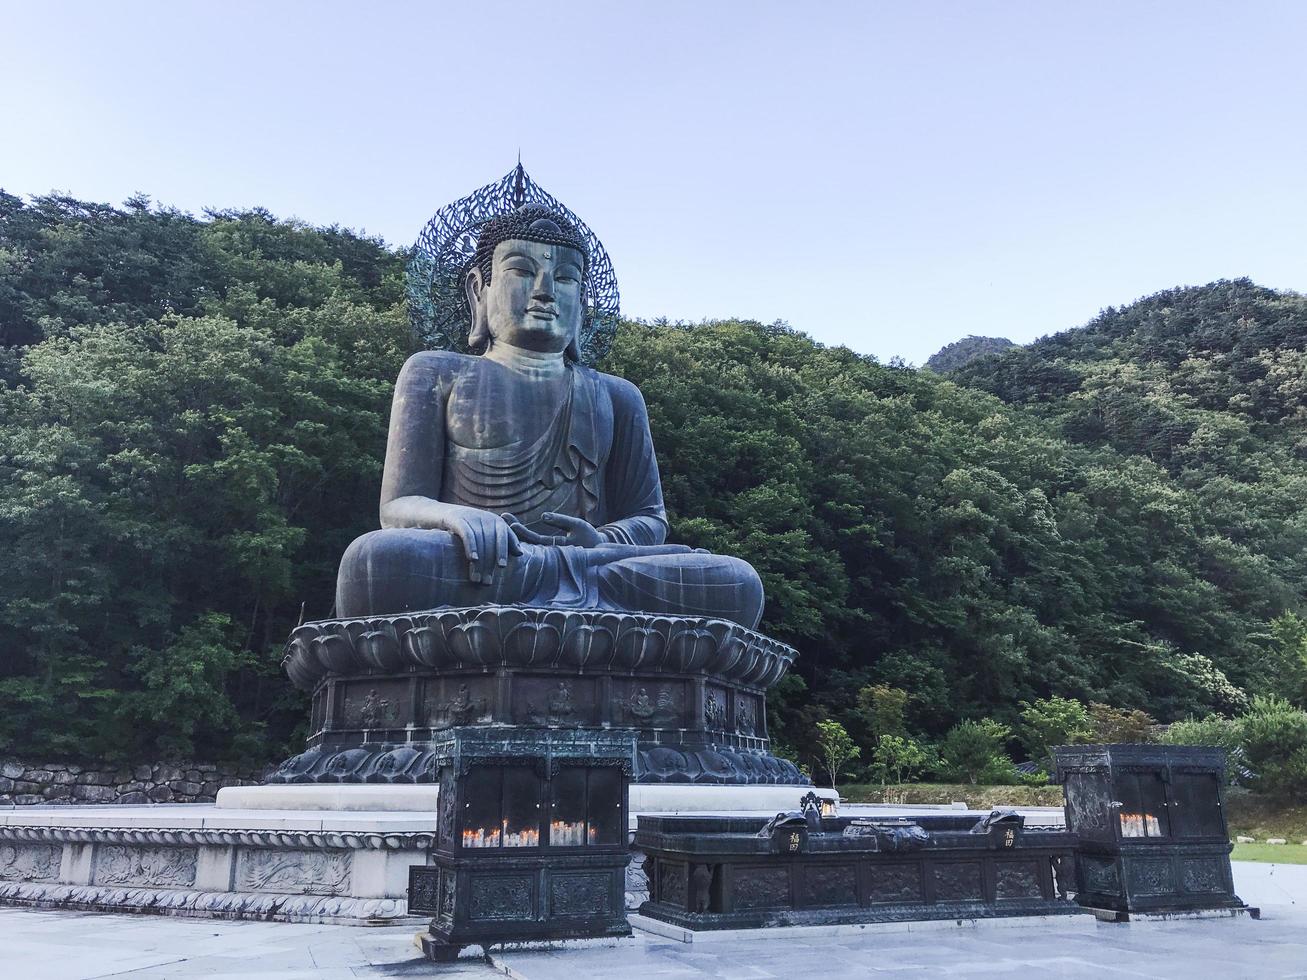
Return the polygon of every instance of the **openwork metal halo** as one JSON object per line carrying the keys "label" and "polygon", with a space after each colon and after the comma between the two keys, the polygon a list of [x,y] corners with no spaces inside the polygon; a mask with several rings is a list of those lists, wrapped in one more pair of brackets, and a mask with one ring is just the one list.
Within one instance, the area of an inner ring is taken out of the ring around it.
{"label": "openwork metal halo", "polygon": [[417,334],[430,346],[467,353],[471,314],[462,281],[473,259],[480,230],[488,220],[527,204],[543,204],[571,221],[586,240],[590,254],[584,289],[585,313],[577,344],[582,362],[590,365],[605,355],[610,348],[620,316],[620,296],[612,264],[600,241],[582,220],[531,179],[520,163],[502,179],[440,209],[422,230],[406,270],[411,321]]}

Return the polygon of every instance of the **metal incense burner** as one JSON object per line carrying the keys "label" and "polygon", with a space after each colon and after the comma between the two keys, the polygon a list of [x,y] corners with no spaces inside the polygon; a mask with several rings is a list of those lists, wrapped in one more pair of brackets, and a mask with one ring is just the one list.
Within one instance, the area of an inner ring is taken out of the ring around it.
{"label": "metal incense burner", "polygon": [[1229,855],[1231,850],[1222,792],[1225,752],[1221,748],[1133,744],[1056,747],[1054,780],[1064,785],[1067,829],[1078,836],[1076,901],[1104,917],[1125,921],[1133,914],[1189,912],[1203,910],[1259,911],[1250,908],[1234,893]]}
{"label": "metal incense burner", "polygon": [[409,912],[434,916],[422,947],[431,959],[452,960],[464,945],[630,935],[623,908],[628,831],[629,786],[635,751],[635,733],[622,730],[466,727],[450,729],[435,746],[440,785],[438,830],[429,865],[410,868]]}

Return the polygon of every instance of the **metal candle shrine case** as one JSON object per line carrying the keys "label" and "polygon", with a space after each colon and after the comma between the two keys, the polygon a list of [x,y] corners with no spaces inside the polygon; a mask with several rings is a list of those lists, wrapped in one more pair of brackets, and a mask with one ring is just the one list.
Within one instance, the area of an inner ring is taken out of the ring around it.
{"label": "metal candle shrine case", "polygon": [[1067,829],[1077,835],[1077,901],[1083,906],[1112,913],[1122,921],[1132,913],[1167,913],[1214,909],[1244,910],[1248,907],[1234,894],[1229,856],[1231,850],[1221,788],[1226,756],[1221,748],[1133,744],[1056,747],[1054,780],[1064,785]]}
{"label": "metal candle shrine case", "polygon": [[636,743],[634,731],[483,726],[448,729],[435,744],[440,789],[437,840],[428,865],[410,868],[409,912],[434,916],[423,949],[432,959],[450,958],[463,945],[489,945],[502,942],[630,935],[624,911],[624,885],[628,854],[628,806]]}

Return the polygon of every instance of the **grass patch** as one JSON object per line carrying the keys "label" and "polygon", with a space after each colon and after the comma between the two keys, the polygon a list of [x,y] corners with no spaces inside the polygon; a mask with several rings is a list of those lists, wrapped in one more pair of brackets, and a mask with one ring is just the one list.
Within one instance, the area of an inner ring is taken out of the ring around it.
{"label": "grass patch", "polygon": [[963,784],[937,784],[922,783],[881,786],[877,784],[851,784],[839,786],[839,791],[847,803],[884,803],[904,805],[921,804],[947,804],[957,801],[966,802],[971,809],[984,810],[1002,806],[1063,806],[1063,795],[1061,786],[1018,786],[1006,785],[994,786]]}
{"label": "grass patch", "polygon": [[1287,864],[1307,864],[1307,846],[1299,844],[1272,845],[1261,843],[1245,844],[1247,843],[1235,844],[1231,857],[1233,861],[1244,861]]}

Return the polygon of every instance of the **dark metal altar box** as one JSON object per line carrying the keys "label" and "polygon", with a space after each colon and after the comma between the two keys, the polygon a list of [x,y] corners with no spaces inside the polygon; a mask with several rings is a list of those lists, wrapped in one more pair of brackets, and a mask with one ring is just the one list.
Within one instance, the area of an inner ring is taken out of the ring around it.
{"label": "dark metal altar box", "polygon": [[505,727],[451,728],[434,746],[440,781],[438,829],[428,865],[410,869],[409,912],[432,915],[429,945],[450,947],[513,941],[629,935],[624,912],[624,882],[627,863],[629,787],[635,752],[635,733],[617,730]]}
{"label": "dark metal altar box", "polygon": [[1224,749],[1212,747],[1129,744],[1061,746],[1054,749],[1055,781],[1064,785],[1067,828],[1080,838],[1077,860],[1077,901],[1086,907],[1114,912],[1122,919],[1133,913],[1154,913],[1247,908],[1234,892],[1229,857],[1231,849],[1223,798],[1222,780],[1226,762]]}
{"label": "dark metal altar box", "polygon": [[983,813],[915,816],[897,820],[861,820],[855,817],[822,817],[819,832],[758,836],[768,822],[757,818],[640,816],[634,845],[645,853],[650,896],[640,913],[694,930],[1028,915],[1075,914],[1081,910],[1068,898],[1075,840],[1069,832],[1026,827],[1016,813],[982,827]]}

